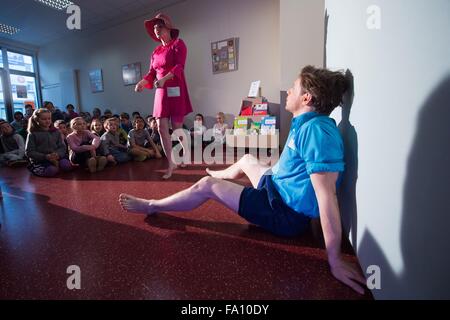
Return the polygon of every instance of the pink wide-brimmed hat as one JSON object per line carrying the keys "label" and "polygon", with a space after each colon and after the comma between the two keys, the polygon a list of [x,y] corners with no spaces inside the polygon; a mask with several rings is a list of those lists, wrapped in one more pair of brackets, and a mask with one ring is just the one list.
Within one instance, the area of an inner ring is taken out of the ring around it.
{"label": "pink wide-brimmed hat", "polygon": [[161,40],[157,38],[154,32],[154,25],[158,22],[162,21],[164,23],[165,27],[169,29],[171,34],[172,39],[174,39],[178,38],[179,34],[179,30],[174,27],[172,23],[170,18],[166,15],[162,13],[158,13],[154,18],[150,20],[146,20],[144,24],[148,33],[151,37],[151,38],[157,42],[161,42]]}

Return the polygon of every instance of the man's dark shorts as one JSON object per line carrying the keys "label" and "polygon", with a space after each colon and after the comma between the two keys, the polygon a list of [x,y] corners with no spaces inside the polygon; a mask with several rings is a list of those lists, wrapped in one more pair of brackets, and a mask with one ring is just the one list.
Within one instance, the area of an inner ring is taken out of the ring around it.
{"label": "man's dark shorts", "polygon": [[262,177],[256,189],[252,187],[245,187],[240,196],[239,209],[238,213],[246,220],[267,230],[276,235],[286,237],[292,237],[300,235],[306,231],[310,224],[310,218],[301,213],[298,213],[286,205],[277,191],[269,174],[262,175]]}

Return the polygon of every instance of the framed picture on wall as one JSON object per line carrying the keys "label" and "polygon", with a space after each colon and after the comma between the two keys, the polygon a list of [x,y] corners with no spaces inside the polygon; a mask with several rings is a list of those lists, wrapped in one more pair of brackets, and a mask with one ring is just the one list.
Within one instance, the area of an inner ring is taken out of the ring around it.
{"label": "framed picture on wall", "polygon": [[95,69],[90,71],[89,72],[89,77],[91,89],[92,93],[103,92],[104,90],[102,73],[102,69]]}
{"label": "framed picture on wall", "polygon": [[211,43],[212,68],[213,74],[236,71],[238,70],[238,56],[239,38],[231,38]]}
{"label": "framed picture on wall", "polygon": [[141,63],[139,62],[138,62],[122,66],[122,70],[123,80],[125,86],[130,85],[134,85],[138,83],[141,79]]}

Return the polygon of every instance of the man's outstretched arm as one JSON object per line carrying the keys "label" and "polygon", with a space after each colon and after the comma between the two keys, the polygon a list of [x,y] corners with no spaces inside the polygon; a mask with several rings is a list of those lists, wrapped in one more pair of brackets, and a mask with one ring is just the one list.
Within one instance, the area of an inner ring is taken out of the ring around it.
{"label": "man's outstretched arm", "polygon": [[341,255],[341,238],[342,234],[341,225],[341,221],[336,191],[336,182],[338,177],[338,173],[326,172],[316,173],[311,175],[311,179],[318,202],[320,214],[321,223],[325,241],[329,263],[333,276],[359,293],[364,295],[364,290],[361,284],[365,284],[365,280],[361,273],[360,269],[355,266],[344,261]]}

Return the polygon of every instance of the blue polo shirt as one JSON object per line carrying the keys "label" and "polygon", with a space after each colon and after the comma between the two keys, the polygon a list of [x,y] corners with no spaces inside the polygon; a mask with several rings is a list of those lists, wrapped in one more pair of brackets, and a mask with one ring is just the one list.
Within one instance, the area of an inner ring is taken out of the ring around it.
{"label": "blue polo shirt", "polygon": [[272,180],[278,192],[285,203],[291,208],[297,212],[302,213],[312,218],[319,218],[319,213],[318,202],[311,182],[310,175],[314,173],[325,172],[344,172],[344,150],[342,138],[334,120],[328,116],[319,114],[315,112],[310,112],[301,115],[293,119],[286,145],[282,153],[279,161],[272,169]]}

